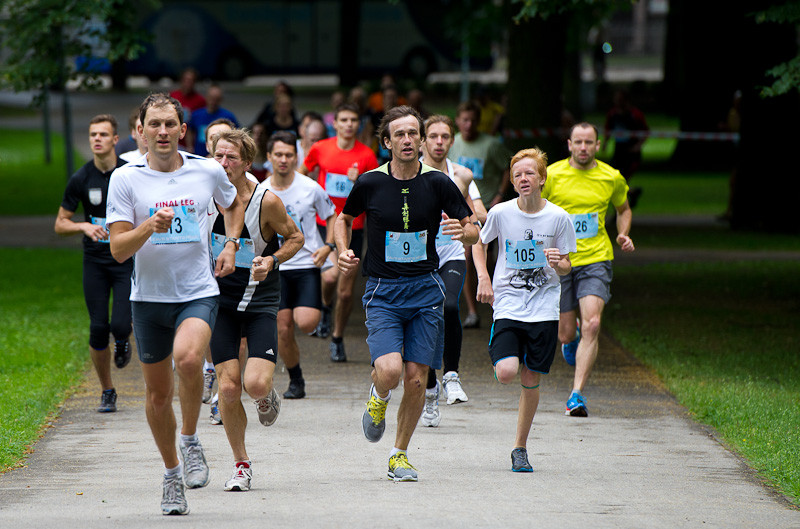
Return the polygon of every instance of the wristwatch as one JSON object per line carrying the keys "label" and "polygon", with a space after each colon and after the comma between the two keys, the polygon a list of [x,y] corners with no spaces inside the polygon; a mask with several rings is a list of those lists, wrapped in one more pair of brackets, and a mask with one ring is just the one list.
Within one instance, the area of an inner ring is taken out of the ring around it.
{"label": "wristwatch", "polygon": [[327,242],[324,244],[330,248],[332,252],[335,252],[336,250],[336,245],[333,243],[327,243]]}
{"label": "wristwatch", "polygon": [[240,248],[240,239],[236,237],[225,237],[224,241],[223,246],[229,242],[233,242],[235,245],[235,249],[237,252]]}
{"label": "wristwatch", "polygon": [[476,226],[477,226],[478,229],[481,229],[482,227],[482,223],[478,220],[477,220],[472,223]]}
{"label": "wristwatch", "polygon": [[273,260],[274,261],[273,270],[278,270],[279,268],[280,262],[278,258],[273,254],[271,254],[267,257],[271,257]]}

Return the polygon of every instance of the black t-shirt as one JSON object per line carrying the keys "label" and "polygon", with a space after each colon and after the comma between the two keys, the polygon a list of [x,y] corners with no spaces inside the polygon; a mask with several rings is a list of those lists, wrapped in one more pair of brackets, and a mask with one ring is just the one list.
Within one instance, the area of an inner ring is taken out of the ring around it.
{"label": "black t-shirt", "polygon": [[[83,204],[85,222],[90,222],[96,218],[95,223],[103,222],[106,217],[106,204],[108,192],[108,186],[113,170],[105,173],[101,171],[95,166],[93,161],[89,161],[71,176],[67,184],[61,205],[64,209],[73,213],[77,211],[79,203]],[[108,242],[94,242],[84,234],[83,243],[85,255],[106,262],[113,261]],[[127,163],[118,157],[116,167],[121,167]]]}
{"label": "black t-shirt", "polygon": [[356,181],[343,209],[343,213],[354,217],[366,212],[368,245],[362,273],[368,276],[384,278],[412,277],[439,270],[439,261],[435,246],[435,240],[444,211],[450,218],[461,219],[470,216],[471,211],[457,186],[443,173],[421,163],[419,173],[411,180],[398,180],[391,175],[390,164],[387,163],[375,170],[362,174]]}

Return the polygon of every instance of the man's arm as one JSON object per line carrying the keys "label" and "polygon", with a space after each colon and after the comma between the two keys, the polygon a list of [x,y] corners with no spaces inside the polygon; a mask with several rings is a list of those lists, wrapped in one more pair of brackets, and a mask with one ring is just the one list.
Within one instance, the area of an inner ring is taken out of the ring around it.
{"label": "man's arm", "polygon": [[293,220],[289,217],[281,200],[275,195],[271,193],[265,193],[261,206],[261,229],[263,234],[272,231],[284,238],[282,246],[273,255],[274,259],[268,256],[266,257],[256,256],[253,261],[252,271],[253,279],[260,281],[266,278],[269,273],[275,268],[276,258],[279,264],[285,262],[293,257],[302,247],[304,243],[304,237]]}
{"label": "man's arm", "polygon": [[492,284],[486,265],[486,246],[480,239],[472,248],[473,261],[476,271],[478,280],[476,300],[483,303],[493,304],[494,298]]}
{"label": "man's arm", "polygon": [[[223,209],[223,217],[226,237],[239,238],[244,224],[244,206],[239,199],[237,194],[234,200],[228,207]],[[238,248],[235,244],[225,244],[217,259],[214,273],[215,277],[223,277],[232,273],[235,269],[235,254]]]}
{"label": "man's arm", "polygon": [[631,252],[635,250],[635,247],[633,242],[629,235],[632,223],[632,211],[627,200],[622,205],[616,208],[617,214],[616,223],[618,235],[615,240],[624,252]]}
{"label": "man's arm", "polygon": [[347,275],[352,274],[357,268],[360,261],[349,247],[352,231],[353,217],[344,213],[340,213],[334,226],[334,231],[336,244],[339,255],[338,261],[339,269]]}
{"label": "man's arm", "polygon": [[55,233],[62,236],[68,236],[80,233],[84,234],[95,242],[108,237],[108,232],[100,225],[96,225],[89,222],[76,222],[71,219],[76,212],[67,210],[60,206],[54,226]]}
{"label": "man's arm", "polygon": [[306,176],[308,176],[310,174],[310,170],[308,169],[304,163],[297,168],[297,171]]}
{"label": "man's arm", "polygon": [[333,214],[326,219],[326,237],[325,244],[316,250],[312,255],[314,265],[321,268],[326,260],[334,250],[330,245],[335,245],[335,235],[334,230],[336,219],[335,211]]}
{"label": "man's arm", "polygon": [[171,228],[174,212],[172,208],[167,207],[158,210],[140,225],[134,228],[132,223],[124,221],[115,222],[109,225],[110,251],[115,260],[122,263],[133,256],[145,243],[153,233],[166,233]]}

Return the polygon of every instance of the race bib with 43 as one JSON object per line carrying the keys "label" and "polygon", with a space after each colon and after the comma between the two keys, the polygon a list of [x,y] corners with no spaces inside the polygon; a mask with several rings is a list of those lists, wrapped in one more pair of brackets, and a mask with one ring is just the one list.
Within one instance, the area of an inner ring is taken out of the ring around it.
{"label": "race bib with 43", "polygon": [[[150,238],[151,244],[173,244],[195,242],[200,242],[200,233],[197,215],[197,210],[195,206],[172,206],[175,214],[170,229],[164,233],[153,233]],[[150,208],[150,215],[154,215],[158,208]]]}

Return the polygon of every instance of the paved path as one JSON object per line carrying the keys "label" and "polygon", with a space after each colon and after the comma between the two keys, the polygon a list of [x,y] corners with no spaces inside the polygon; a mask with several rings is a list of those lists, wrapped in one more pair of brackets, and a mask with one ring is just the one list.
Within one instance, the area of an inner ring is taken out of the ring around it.
{"label": "paved path", "polygon": [[[420,472],[420,482],[395,484],[386,479],[386,464],[394,435],[399,389],[389,407],[387,435],[380,443],[370,444],[362,437],[359,420],[366,400],[370,372],[362,312],[357,310],[347,331],[348,364],[329,363],[326,341],[303,336],[300,340],[309,397],[299,401],[285,401],[278,422],[268,429],[259,425],[252,402],[244,402],[250,422],[247,430],[249,453],[254,462],[253,490],[248,493],[225,493],[221,488],[231,472],[232,458],[222,427],[208,424],[209,407],[204,405],[199,430],[212,471],[209,487],[188,492],[191,515],[179,519],[163,517],[159,511],[161,464],[144,417],[142,378],[136,358],[125,370],[113,372],[119,395],[119,412],[112,414],[94,413],[100,390],[93,373],[65,404],[59,417],[35,446],[24,467],[0,475],[0,527],[39,528],[56,523],[64,527],[147,527],[171,524],[216,529],[227,522],[264,523],[271,527],[490,527],[800,527],[800,514],[784,498],[761,484],[758,477],[735,455],[718,442],[713,431],[693,422],[652,374],[607,336],[602,339],[600,360],[586,391],[591,415],[587,420],[563,416],[564,402],[571,385],[571,371],[559,357],[542,385],[542,398],[528,445],[535,473],[515,474],[509,470],[519,386],[502,386],[493,380],[486,351],[487,329],[466,330],[461,372],[470,402],[443,408],[440,428],[419,428],[411,442],[410,459]],[[288,376],[279,368],[275,381],[281,391],[287,386]],[[490,313],[483,307],[483,322],[489,321]]]}

